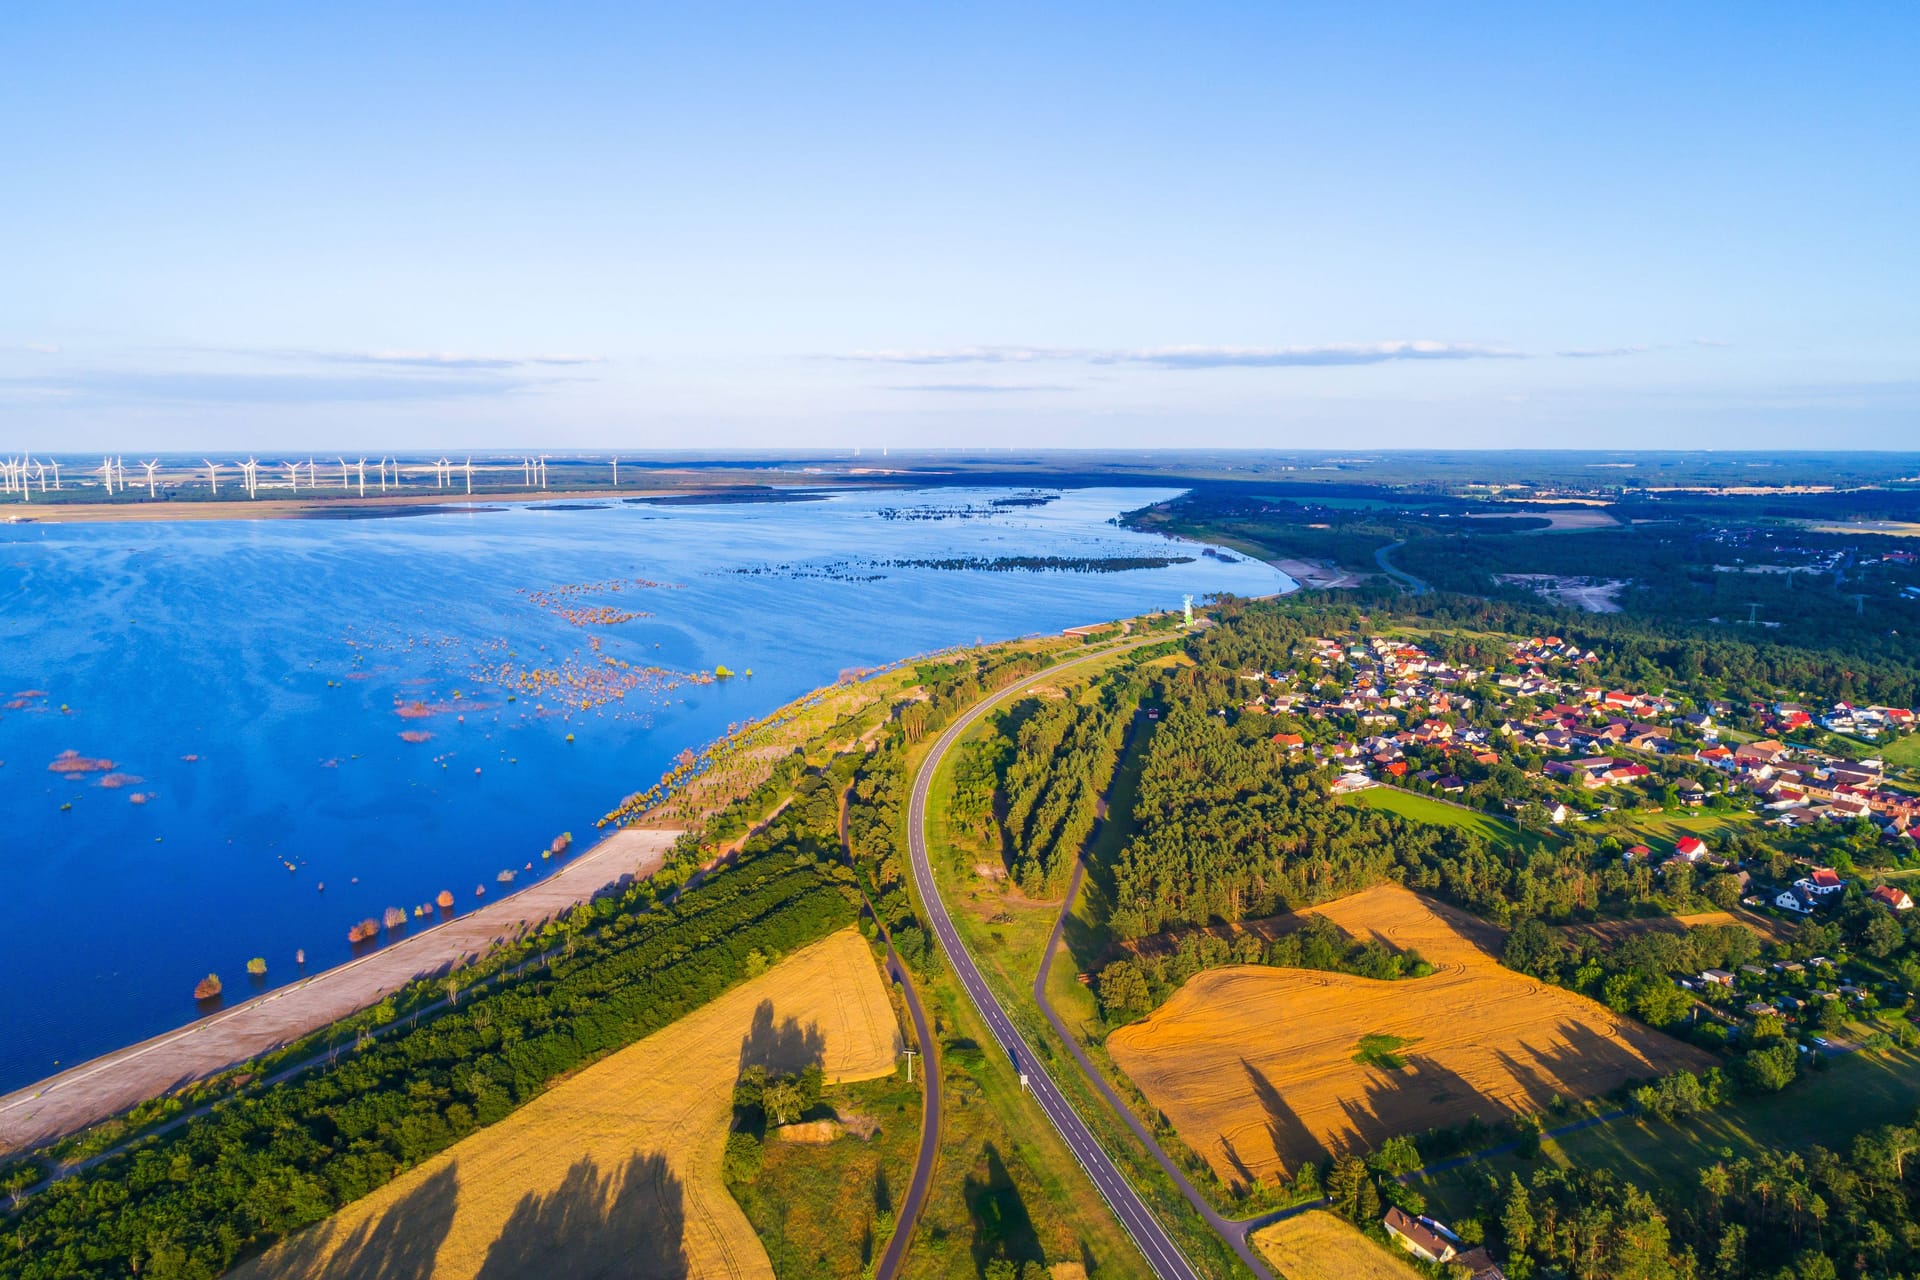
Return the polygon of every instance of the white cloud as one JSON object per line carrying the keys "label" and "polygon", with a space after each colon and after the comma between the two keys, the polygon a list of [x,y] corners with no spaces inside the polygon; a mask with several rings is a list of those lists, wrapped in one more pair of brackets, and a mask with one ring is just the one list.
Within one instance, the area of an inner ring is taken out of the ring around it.
{"label": "white cloud", "polygon": [[1097,365],[1131,365],[1171,370],[1232,368],[1334,367],[1403,361],[1523,358],[1523,352],[1482,344],[1421,340],[1286,346],[1220,346],[1184,345],[1134,349],[1107,349],[1010,346],[978,346],[925,350],[870,350],[853,352],[837,358],[854,362],[914,365],[1001,364],[1049,361],[1071,361]]}
{"label": "white cloud", "polygon": [[1648,344],[1629,345],[1609,347],[1563,349],[1554,353],[1560,357],[1585,359],[1620,357],[1644,353],[1656,349]]}

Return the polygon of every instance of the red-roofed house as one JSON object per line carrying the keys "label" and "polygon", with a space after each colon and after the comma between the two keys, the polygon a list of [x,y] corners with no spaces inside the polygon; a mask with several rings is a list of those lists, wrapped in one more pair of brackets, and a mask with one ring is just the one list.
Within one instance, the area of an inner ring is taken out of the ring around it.
{"label": "red-roofed house", "polygon": [[1897,912],[1911,910],[1914,905],[1912,898],[1904,891],[1893,886],[1882,886],[1873,890],[1869,895],[1871,899]]}
{"label": "red-roofed house", "polygon": [[1708,848],[1704,841],[1695,836],[1684,836],[1676,844],[1676,854],[1689,862],[1696,862],[1707,854]]}
{"label": "red-roofed house", "polygon": [[1385,1230],[1404,1250],[1425,1261],[1437,1264],[1444,1263],[1455,1256],[1457,1249],[1454,1243],[1441,1233],[1427,1220],[1410,1216],[1396,1206],[1387,1211],[1383,1223]]}

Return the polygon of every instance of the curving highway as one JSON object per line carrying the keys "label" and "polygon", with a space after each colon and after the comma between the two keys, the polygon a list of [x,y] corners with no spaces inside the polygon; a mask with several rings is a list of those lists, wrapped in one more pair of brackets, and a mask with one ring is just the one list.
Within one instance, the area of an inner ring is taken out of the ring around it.
{"label": "curving highway", "polygon": [[960,939],[945,908],[932,875],[925,832],[926,803],[932,780],[942,759],[962,733],[990,709],[1032,685],[1056,678],[1063,669],[1111,655],[1111,648],[1059,663],[983,699],[951,723],[935,742],[914,778],[909,807],[909,844],[914,878],[934,933],[974,1007],[1015,1064],[1029,1090],[1159,1278],[1163,1280],[1201,1280],[1199,1275],[1070,1105],[992,993]]}

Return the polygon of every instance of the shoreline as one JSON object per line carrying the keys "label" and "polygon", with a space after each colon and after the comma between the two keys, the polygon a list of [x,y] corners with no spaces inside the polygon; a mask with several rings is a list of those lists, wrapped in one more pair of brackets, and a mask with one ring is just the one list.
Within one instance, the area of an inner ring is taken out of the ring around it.
{"label": "shoreline", "polygon": [[533,884],[360,956],[141,1041],[91,1059],[0,1096],[0,1156],[42,1146],[303,1037],[373,1005],[410,982],[440,975],[485,953],[504,938],[557,917],[613,887],[646,878],[659,869],[680,830],[631,827],[618,830]]}
{"label": "shoreline", "polygon": [[304,498],[287,496],[259,499],[111,502],[8,504],[0,524],[23,525],[46,524],[185,522],[252,519],[273,520],[353,519],[346,511],[389,512],[418,508],[457,508],[472,505],[531,504],[580,500],[608,501],[633,497],[659,497],[701,491],[651,486],[619,489],[543,490],[467,494],[441,490],[424,493]]}

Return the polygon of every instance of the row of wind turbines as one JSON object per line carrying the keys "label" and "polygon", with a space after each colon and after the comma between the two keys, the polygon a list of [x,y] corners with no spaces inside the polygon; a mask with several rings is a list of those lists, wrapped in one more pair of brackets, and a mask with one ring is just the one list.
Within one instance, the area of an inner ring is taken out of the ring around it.
{"label": "row of wind turbines", "polygon": [[[64,491],[58,459],[43,461],[27,456],[0,459],[0,495],[17,495],[21,501],[30,502],[36,484],[42,494],[49,492],[48,475],[52,476],[51,491]],[[258,497],[261,469],[273,466],[251,455],[244,461],[222,463],[205,457],[202,461],[212,494],[218,497],[222,469],[231,468],[239,473],[237,482],[250,500]],[[466,495],[474,493],[475,464],[470,455],[461,463],[444,456],[417,466],[430,468],[436,490],[458,489],[462,477]],[[363,457],[351,462],[340,456],[325,469],[330,477],[337,466],[340,491],[367,497],[368,460]],[[286,471],[290,490],[299,492],[303,468],[309,490],[321,489],[321,467],[312,456],[307,461],[289,460],[276,464]],[[129,489],[124,459],[107,455],[97,469],[102,487],[109,497]],[[403,470],[400,460],[384,456],[374,461],[376,492],[382,494],[402,488]],[[524,488],[548,489],[548,454],[521,457]],[[157,497],[157,473],[162,461],[158,458],[135,464],[145,471],[145,484],[150,498]],[[613,486],[619,487],[619,457],[611,459]]]}

